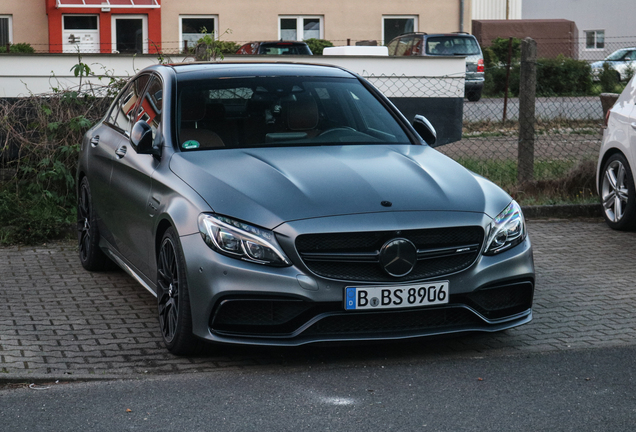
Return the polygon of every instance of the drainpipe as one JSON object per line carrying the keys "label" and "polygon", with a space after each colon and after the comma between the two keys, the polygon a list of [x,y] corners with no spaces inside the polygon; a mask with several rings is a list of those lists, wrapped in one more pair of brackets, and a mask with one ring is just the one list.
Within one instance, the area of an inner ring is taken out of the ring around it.
{"label": "drainpipe", "polygon": [[462,32],[464,31],[464,0],[460,0],[460,10],[459,19],[460,23],[459,27],[459,31]]}

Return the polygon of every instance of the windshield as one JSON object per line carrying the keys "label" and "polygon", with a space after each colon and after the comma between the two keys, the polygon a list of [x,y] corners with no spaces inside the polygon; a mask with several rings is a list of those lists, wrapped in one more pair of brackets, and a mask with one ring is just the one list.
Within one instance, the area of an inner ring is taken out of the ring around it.
{"label": "windshield", "polygon": [[433,55],[477,55],[481,54],[479,46],[476,40],[472,37],[452,36],[441,36],[439,37],[430,37],[426,39],[426,54]]}
{"label": "windshield", "polygon": [[606,60],[611,61],[618,61],[623,60],[630,51],[628,50],[619,50],[609,55],[606,59]]}
{"label": "windshield", "polygon": [[211,79],[192,81],[179,85],[176,116],[179,146],[185,151],[205,149],[344,144],[410,144],[410,140],[391,113],[356,79],[311,77],[252,77],[254,78]]}

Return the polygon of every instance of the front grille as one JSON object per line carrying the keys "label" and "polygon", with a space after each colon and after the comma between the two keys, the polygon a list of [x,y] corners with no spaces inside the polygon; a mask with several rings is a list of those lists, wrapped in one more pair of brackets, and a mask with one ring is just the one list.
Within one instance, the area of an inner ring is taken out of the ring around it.
{"label": "front grille", "polygon": [[210,319],[210,329],[215,333],[238,337],[267,337],[284,339],[309,338],[367,337],[376,335],[380,337],[396,337],[469,328],[482,328],[488,325],[478,314],[489,320],[510,319],[529,310],[532,306],[533,280],[523,280],[483,288],[469,293],[451,295],[447,305],[413,309],[362,311],[344,311],[342,302],[332,302],[318,303],[289,298],[234,298],[222,300],[216,308]]}
{"label": "front grille", "polygon": [[[409,281],[441,276],[463,270],[471,265],[479,255],[485,231],[479,226],[457,227],[415,230],[347,233],[307,234],[298,236],[296,240],[296,248],[302,260],[309,270],[320,276],[336,280],[374,282]],[[385,243],[396,238],[405,238],[412,242],[418,250],[418,260],[413,270],[407,276],[397,277],[388,275],[381,266],[379,260],[379,251]]]}

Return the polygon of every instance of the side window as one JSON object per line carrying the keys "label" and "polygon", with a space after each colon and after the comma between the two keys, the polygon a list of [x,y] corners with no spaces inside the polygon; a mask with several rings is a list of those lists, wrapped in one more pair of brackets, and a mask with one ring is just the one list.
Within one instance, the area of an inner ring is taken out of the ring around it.
{"label": "side window", "polygon": [[144,120],[150,125],[153,132],[153,138],[155,137],[161,121],[163,92],[162,83],[160,79],[155,76],[150,82],[137,110],[135,122],[140,120]]}
{"label": "side window", "polygon": [[129,136],[133,124],[138,118],[134,109],[138,104],[140,94],[144,89],[150,77],[149,75],[142,75],[127,85],[120,95],[118,101],[114,104],[113,109],[109,117],[108,122],[125,134]]}
{"label": "side window", "polygon": [[423,45],[423,37],[415,37],[411,51],[411,55],[422,55],[423,53],[422,49]]}
{"label": "side window", "polygon": [[398,56],[407,56],[411,55],[411,46],[413,42],[414,37],[412,36],[406,36],[401,38],[400,38],[396,51],[395,55]]}
{"label": "side window", "polygon": [[400,39],[393,39],[387,46],[389,55],[395,55],[396,48],[398,44],[399,40]]}

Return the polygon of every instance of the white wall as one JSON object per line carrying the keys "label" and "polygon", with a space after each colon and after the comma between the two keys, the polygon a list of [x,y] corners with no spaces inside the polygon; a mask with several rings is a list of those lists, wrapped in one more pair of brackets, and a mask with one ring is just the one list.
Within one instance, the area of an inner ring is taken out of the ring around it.
{"label": "white wall", "polygon": [[[636,45],[636,29],[634,25],[634,20],[636,16],[636,1],[632,0],[545,0],[526,0],[522,6],[522,19],[567,19],[575,22],[579,32],[579,43],[581,47],[579,58],[589,60],[599,60],[604,58],[615,50],[623,47]],[[585,48],[585,31],[592,30],[605,30],[605,48],[601,50],[589,50]]]}
{"label": "white wall", "polygon": [[[522,0],[472,0],[472,20],[492,20],[515,19],[521,19],[522,15]],[[508,5],[508,18],[506,15],[507,3]],[[526,0],[526,2],[530,2],[535,0]]]}
{"label": "white wall", "polygon": [[[406,57],[402,58],[388,57],[367,57],[327,56],[300,57],[228,56],[224,62],[278,61],[338,65],[361,75],[376,85],[387,97],[463,97],[464,93],[465,58]],[[50,93],[54,87],[65,88],[77,86],[79,81],[70,70],[78,63],[78,55],[51,54],[20,55],[0,54],[0,97],[23,97],[32,94]],[[158,63],[156,56],[148,55],[136,56],[114,55],[83,55],[82,62],[88,65],[95,74],[102,74],[105,70],[118,77],[130,77],[146,66]],[[83,80],[84,85],[105,85],[108,81],[93,77]],[[172,56],[170,61],[179,62],[185,59],[181,56]],[[391,80],[392,84],[387,86],[387,80]]]}

